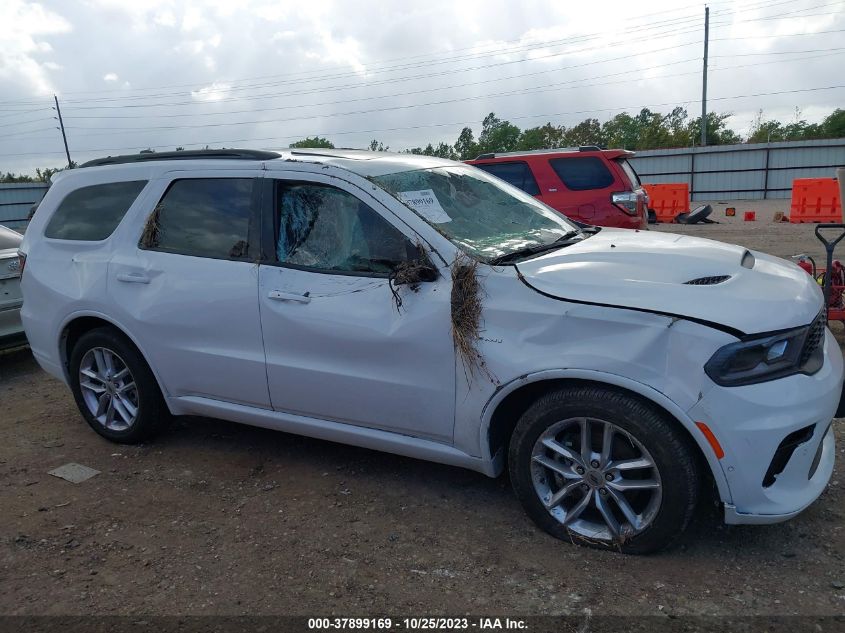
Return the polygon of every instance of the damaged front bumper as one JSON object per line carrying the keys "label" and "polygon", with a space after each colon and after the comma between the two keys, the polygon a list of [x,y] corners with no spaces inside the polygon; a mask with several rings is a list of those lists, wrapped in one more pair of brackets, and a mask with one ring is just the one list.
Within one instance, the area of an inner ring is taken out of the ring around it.
{"label": "damaged front bumper", "polygon": [[840,348],[830,332],[826,330],[824,366],[814,375],[798,375],[748,386],[713,388],[687,412],[692,419],[707,424],[716,436],[725,454],[719,462],[728,484],[730,498],[723,498],[726,524],[763,524],[784,521],[798,514],[815,501],[824,490],[833,472],[835,449],[834,431],[831,422],[841,399],[843,378],[843,360]]}

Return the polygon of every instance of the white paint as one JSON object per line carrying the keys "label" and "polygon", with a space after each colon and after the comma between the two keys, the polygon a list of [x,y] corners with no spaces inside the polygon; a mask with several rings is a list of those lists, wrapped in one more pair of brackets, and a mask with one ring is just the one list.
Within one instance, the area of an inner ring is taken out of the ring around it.
{"label": "white paint", "polygon": [[[29,260],[22,280],[24,325],[35,357],[46,370],[66,381],[61,332],[78,315],[99,315],[127,334],[147,358],[173,413],[207,415],[458,465],[492,475],[500,473],[504,454],[489,447],[489,427],[497,406],[520,386],[549,379],[592,380],[636,393],[664,409],[702,448],[731,522],[768,522],[793,515],[814,500],[831,476],[834,452],[832,435],[826,438],[818,471],[809,482],[805,477],[839,398],[843,374],[841,353],[828,333],[824,367],[813,376],[799,375],[745,387],[719,388],[705,374],[702,367],[717,349],[737,339],[729,331],[758,332],[809,324],[823,303],[813,280],[792,264],[757,253],[753,270],[741,267],[742,248],[694,238],[607,229],[572,246],[513,266],[478,266],[484,293],[483,330],[479,348],[495,381],[464,366],[455,354],[450,334],[450,269],[458,249],[405,204],[373,184],[366,176],[452,164],[438,158],[340,151],[334,156],[285,152],[282,159],[264,162],[212,160],[143,163],[74,170],[57,175],[21,245]],[[428,246],[441,277],[415,291],[399,286],[404,308],[398,313],[385,277],[338,274],[139,250],[138,242],[145,221],[171,180],[186,176],[275,178],[328,183],[352,193],[412,240]],[[61,199],[75,188],[113,180],[150,180],[112,236],[101,242],[70,242],[43,238],[44,227]],[[763,490],[761,483],[775,446],[787,434],[812,423],[817,427],[812,439],[800,448],[774,486]],[[694,423],[706,421],[726,451],[719,462]],[[684,286],[691,277],[731,274],[732,280],[715,286]],[[136,276],[149,283],[127,283]]]}

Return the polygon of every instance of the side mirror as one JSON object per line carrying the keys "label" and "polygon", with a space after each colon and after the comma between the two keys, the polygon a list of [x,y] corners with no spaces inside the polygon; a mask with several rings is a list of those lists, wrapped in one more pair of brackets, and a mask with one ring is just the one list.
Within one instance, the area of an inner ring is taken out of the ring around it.
{"label": "side mirror", "polygon": [[427,256],[423,259],[412,259],[398,264],[391,275],[392,282],[396,285],[407,285],[412,289],[416,289],[420,283],[436,281],[440,275],[438,270],[432,263]]}

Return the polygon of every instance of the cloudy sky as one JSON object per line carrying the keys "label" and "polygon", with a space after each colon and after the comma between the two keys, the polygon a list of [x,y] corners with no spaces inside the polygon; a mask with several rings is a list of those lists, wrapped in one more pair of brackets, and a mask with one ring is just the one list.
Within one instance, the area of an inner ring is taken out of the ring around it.
{"label": "cloudy sky", "polygon": [[[700,110],[704,3],[667,3],[656,0],[583,2],[524,0],[334,0],[70,0],[37,2],[2,0],[0,7],[0,171],[31,172],[38,166],[61,166],[65,157],[51,99],[58,95],[73,160],[142,150],[211,146],[279,148],[306,136],[320,134],[339,146],[362,147],[375,137],[396,150],[442,141],[452,142],[465,124],[480,130],[480,122],[490,110],[524,128],[548,122],[569,125],[591,116],[603,120],[622,110],[687,108],[694,117]],[[744,133],[760,108],[768,118],[792,119],[798,106],[802,118],[817,122],[836,107],[845,107],[845,0],[729,0],[711,2],[709,110],[734,113],[730,125]]]}

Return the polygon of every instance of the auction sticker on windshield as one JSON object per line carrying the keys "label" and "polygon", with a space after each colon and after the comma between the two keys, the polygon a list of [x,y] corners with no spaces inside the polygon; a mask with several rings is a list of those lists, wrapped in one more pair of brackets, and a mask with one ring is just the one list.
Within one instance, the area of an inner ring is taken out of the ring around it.
{"label": "auction sticker on windshield", "polygon": [[397,192],[397,195],[400,200],[427,220],[434,223],[439,224],[450,222],[451,219],[442,207],[434,193],[430,188],[426,190]]}

